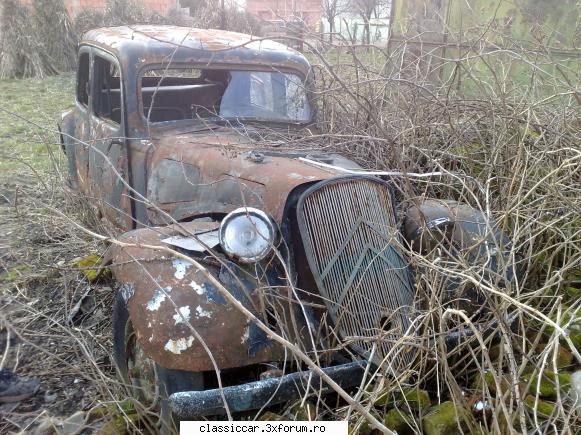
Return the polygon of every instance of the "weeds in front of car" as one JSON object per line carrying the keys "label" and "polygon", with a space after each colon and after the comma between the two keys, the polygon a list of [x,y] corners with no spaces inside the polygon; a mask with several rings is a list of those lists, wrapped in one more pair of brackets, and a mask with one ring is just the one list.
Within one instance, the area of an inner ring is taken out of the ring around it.
{"label": "weeds in front of car", "polygon": [[[432,433],[438,427],[470,433],[574,433],[579,431],[579,374],[581,342],[580,286],[581,276],[581,136],[579,91],[569,83],[579,83],[578,73],[552,56],[542,45],[533,50],[492,51],[472,49],[449,58],[419,54],[409,40],[387,48],[335,46],[329,58],[322,52],[329,47],[311,45],[310,59],[317,64],[318,106],[322,132],[285,146],[298,147],[306,140],[320,149],[337,151],[357,161],[363,168],[408,173],[438,173],[430,177],[389,176],[401,203],[426,196],[462,201],[484,212],[510,236],[510,244],[489,247],[497,254],[494,274],[490,273],[492,257],[473,263],[447,254],[451,247],[445,243],[425,255],[409,252],[409,260],[416,272],[417,308],[413,330],[405,333],[400,345],[414,348],[416,362],[395,377],[381,368],[369,371],[361,389],[349,392],[355,403],[310,396],[282,410],[275,409],[257,418],[348,418],[353,432],[370,433],[370,416],[391,430]],[[3,365],[41,377],[46,386],[28,416],[18,409],[7,416],[7,427],[22,430],[46,418],[38,409],[50,409],[50,416],[63,415],[74,402],[87,412],[85,423],[94,430],[136,428],[138,403],[129,399],[114,373],[110,357],[110,317],[111,291],[100,281],[89,283],[78,266],[78,258],[103,251],[105,246],[75,225],[73,221],[107,237],[113,234],[74,196],[61,190],[65,183],[58,173],[43,169],[4,184],[4,221],[13,235],[10,255],[0,276],[5,330]],[[451,277],[471,287],[482,301],[483,310],[465,308],[466,293],[452,299],[446,295],[445,282]],[[528,65],[535,73],[515,81],[495,73]],[[445,338],[457,334],[457,345],[448,348]],[[9,110],[32,118],[16,104]],[[555,65],[554,71],[534,67],[540,65]],[[56,119],[57,112],[42,117]],[[15,127],[23,121],[13,117]]]}

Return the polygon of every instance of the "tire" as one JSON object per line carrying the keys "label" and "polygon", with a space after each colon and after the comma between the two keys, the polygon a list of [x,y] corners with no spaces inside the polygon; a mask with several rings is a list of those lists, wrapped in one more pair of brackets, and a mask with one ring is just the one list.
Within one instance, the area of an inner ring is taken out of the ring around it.
{"label": "tire", "polygon": [[[154,361],[144,356],[132,325],[126,303],[121,292],[117,292],[114,303],[113,312],[113,354],[119,375],[130,391],[131,395],[146,407],[152,407],[159,415],[157,425],[161,434],[179,433],[179,422],[173,418],[167,399],[174,392],[203,390],[204,386],[203,379],[203,373],[199,373],[169,369],[162,367]],[[140,365],[149,368],[136,370],[132,362],[137,359],[142,360]],[[135,358],[136,354],[140,354],[139,358]]]}

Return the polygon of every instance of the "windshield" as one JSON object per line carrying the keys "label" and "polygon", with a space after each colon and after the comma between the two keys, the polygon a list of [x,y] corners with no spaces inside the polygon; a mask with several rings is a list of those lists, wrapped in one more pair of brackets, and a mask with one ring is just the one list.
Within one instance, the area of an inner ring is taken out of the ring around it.
{"label": "windshield", "polygon": [[311,120],[311,112],[303,81],[298,75],[274,71],[246,71],[215,69],[183,69],[165,70],[161,69],[149,71],[141,78],[141,90],[144,116],[151,122],[161,122],[188,119],[227,120],[249,120],[294,123],[305,123]]}

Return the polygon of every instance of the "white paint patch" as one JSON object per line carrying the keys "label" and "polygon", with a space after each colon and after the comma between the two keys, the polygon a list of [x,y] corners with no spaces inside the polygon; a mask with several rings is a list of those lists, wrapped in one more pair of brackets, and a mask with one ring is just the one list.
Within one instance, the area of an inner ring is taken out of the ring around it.
{"label": "white paint patch", "polygon": [[175,340],[170,339],[165,345],[164,349],[169,352],[179,355],[190,347],[191,347],[194,341],[194,336],[190,336],[186,338],[182,338]]}
{"label": "white paint patch", "polygon": [[244,333],[241,339],[241,344],[242,344],[246,343],[249,337],[249,327],[246,327],[244,331]]}
{"label": "white paint patch", "polygon": [[205,294],[205,289],[197,283],[195,281],[191,281],[189,285],[198,295],[201,295]]}
{"label": "white paint patch", "polygon": [[196,311],[196,317],[204,317],[211,318],[212,316],[212,314],[208,311],[204,310],[201,306],[197,306]]}
{"label": "white paint patch", "polygon": [[192,266],[192,264],[181,259],[175,259],[172,263],[176,271],[175,271],[174,275],[176,279],[180,280],[184,278],[186,273],[187,269]]}
{"label": "white paint patch", "polygon": [[309,176],[296,173],[290,173],[287,175],[291,178],[302,180],[310,180],[316,178],[313,176]]}
{"label": "white paint patch", "polygon": [[162,289],[157,288],[152,298],[148,303],[147,306],[147,310],[152,311],[156,311],[160,308],[161,304],[166,298],[166,293],[167,293],[171,292],[172,288],[173,287],[166,287]]}
{"label": "white paint patch", "polygon": [[190,307],[188,306],[184,306],[177,309],[178,313],[177,313],[173,316],[176,325],[180,323],[185,323],[189,322],[190,318]]}
{"label": "white paint patch", "polygon": [[135,291],[135,287],[133,283],[125,283],[121,285],[120,289],[121,295],[126,303],[127,303],[129,299],[133,296]]}

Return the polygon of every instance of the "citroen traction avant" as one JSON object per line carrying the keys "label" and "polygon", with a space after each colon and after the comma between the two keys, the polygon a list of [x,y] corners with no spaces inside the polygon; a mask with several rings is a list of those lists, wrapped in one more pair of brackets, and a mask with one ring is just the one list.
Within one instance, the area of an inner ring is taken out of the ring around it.
{"label": "citroen traction avant", "polygon": [[470,248],[476,258],[489,246],[506,244],[506,235],[491,228],[483,213],[452,201],[411,197],[397,203],[391,178],[369,176],[354,162],[337,154],[309,148],[308,141],[316,132],[315,96],[310,64],[302,54],[273,41],[230,32],[163,26],[136,26],[95,29],[85,34],[79,48],[75,107],[63,114],[59,127],[68,162],[70,186],[83,194],[103,218],[119,229],[119,239],[105,255],[117,286],[113,318],[115,360],[120,373],[140,402],[159,408],[164,422],[172,416],[182,419],[252,410],[290,400],[307,391],[330,391],[320,372],[310,371],[281,338],[309,356],[326,374],[344,389],[359,385],[367,363],[394,374],[413,364],[414,275],[408,260],[410,249],[424,250],[438,241],[436,234],[450,236],[456,249]]}

